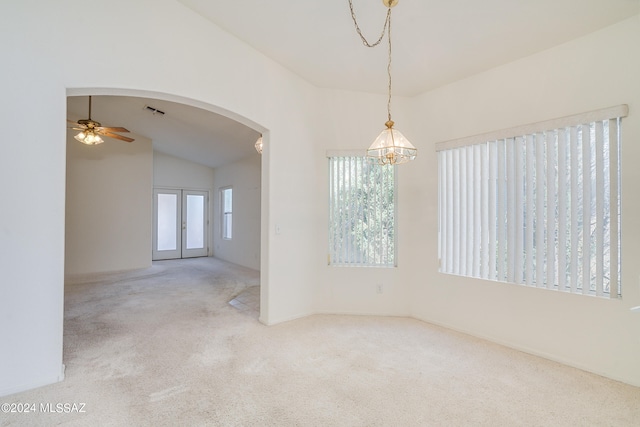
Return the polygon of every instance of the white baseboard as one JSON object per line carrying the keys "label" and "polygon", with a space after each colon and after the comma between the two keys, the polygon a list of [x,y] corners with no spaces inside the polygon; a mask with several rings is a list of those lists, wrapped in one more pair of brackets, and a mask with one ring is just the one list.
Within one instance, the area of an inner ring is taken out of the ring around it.
{"label": "white baseboard", "polygon": [[56,375],[49,377],[44,377],[32,382],[19,384],[0,389],[0,397],[5,397],[14,394],[41,387],[55,383],[63,381],[65,376],[64,372],[65,370],[65,366],[66,365],[62,364],[60,373]]}

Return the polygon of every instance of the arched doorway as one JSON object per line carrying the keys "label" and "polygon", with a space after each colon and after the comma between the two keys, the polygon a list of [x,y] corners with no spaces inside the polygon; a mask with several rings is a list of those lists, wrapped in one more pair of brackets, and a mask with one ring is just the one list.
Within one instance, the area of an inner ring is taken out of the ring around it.
{"label": "arched doorway", "polygon": [[[196,100],[169,94],[123,89],[67,89],[68,100],[76,100],[75,104],[82,104],[81,99],[90,95],[94,97],[93,110],[93,120],[103,120],[103,125],[130,127],[133,133],[139,128],[129,120],[137,114],[146,114],[154,120],[160,118],[167,125],[177,127],[179,131],[196,125],[197,121],[207,121],[207,126],[221,126],[221,132],[229,132],[229,129],[240,129],[248,139],[247,144],[260,165],[260,174],[264,176],[264,165],[266,158],[259,155],[253,148],[256,135],[263,134],[267,137],[267,132],[263,127],[245,118],[221,108]],[[255,255],[257,268],[261,273],[260,283],[261,290],[260,319],[266,318],[268,308],[265,296],[267,287],[265,270],[266,266],[267,234],[264,226],[259,226],[257,240],[258,249]],[[191,161],[195,158],[206,163],[208,157],[213,155],[202,146],[188,147],[188,142],[182,140],[172,147],[165,142],[160,144],[165,153],[179,156]],[[257,189],[259,196],[259,213],[258,224],[262,224],[267,204],[265,179],[261,179]],[[102,271],[124,270],[136,266],[119,264],[116,259],[112,264],[102,264]],[[96,173],[95,167],[101,159],[97,151],[85,151],[84,155],[95,161],[89,166],[92,174]],[[179,112],[176,117],[169,116],[159,117],[159,111],[164,112],[159,106],[166,109],[166,105],[176,106]],[[127,112],[127,108],[135,108],[131,105],[119,104],[122,108],[119,112],[117,102],[126,98],[127,102],[137,105],[138,113],[132,114]],[[73,114],[82,118],[82,113],[87,111],[75,105]],[[124,162],[130,162],[135,155],[121,153]],[[109,101],[102,111],[98,104],[101,99]],[[67,203],[66,216],[69,225],[69,217],[73,212]],[[71,264],[65,256],[65,273],[73,268],[66,269]],[[215,255],[216,249],[212,244],[209,255]],[[146,252],[146,262],[151,263],[150,253]],[[123,144],[119,141],[107,141],[107,144]],[[216,199],[215,189],[212,189],[211,199]],[[147,236],[138,236],[139,242],[145,240]],[[141,145],[151,143],[140,138]],[[136,179],[122,183],[127,186]],[[142,256],[138,261],[144,264],[145,260]],[[157,111],[149,111],[146,107],[151,107]],[[216,214],[216,209],[212,209],[212,215]],[[115,110],[109,113],[108,108]],[[73,245],[67,245],[71,250]],[[216,227],[212,227],[214,233]],[[125,219],[128,223],[130,218]]]}

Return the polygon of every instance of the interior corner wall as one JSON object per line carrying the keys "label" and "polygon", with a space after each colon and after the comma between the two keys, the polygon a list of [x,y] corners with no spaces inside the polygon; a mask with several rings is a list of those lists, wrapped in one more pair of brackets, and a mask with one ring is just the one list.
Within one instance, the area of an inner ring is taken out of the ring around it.
{"label": "interior corner wall", "polygon": [[120,271],[149,267],[151,262],[152,192],[153,160],[151,140],[134,134],[135,141],[130,144],[106,138],[104,143],[96,146],[88,146],[75,141],[72,130],[67,132],[67,144],[65,255],[65,275],[70,276],[101,272]]}
{"label": "interior corner wall", "polygon": [[[260,270],[261,198],[261,156],[257,153],[232,164],[226,165],[213,169],[213,176],[214,190],[211,195],[213,208],[213,255],[217,258],[256,270]],[[226,187],[232,187],[232,240],[221,239],[221,209],[220,190]]]}
{"label": "interior corner wall", "polygon": [[[409,175],[402,190],[413,195],[412,200],[403,199],[410,207],[413,232],[399,236],[411,249],[411,267],[403,278],[412,283],[411,310],[414,317],[465,332],[631,384],[640,386],[640,313],[632,313],[629,309],[640,304],[640,221],[640,199],[636,195],[640,179],[640,92],[638,42],[640,38],[640,17],[636,16],[573,41],[418,96],[413,101],[412,132],[423,136],[417,143],[419,153],[414,165],[403,170]],[[629,104],[629,116],[622,121],[621,167],[622,191],[621,214],[622,300],[579,295],[438,273],[437,163],[434,143],[443,141],[594,110],[620,104]]]}

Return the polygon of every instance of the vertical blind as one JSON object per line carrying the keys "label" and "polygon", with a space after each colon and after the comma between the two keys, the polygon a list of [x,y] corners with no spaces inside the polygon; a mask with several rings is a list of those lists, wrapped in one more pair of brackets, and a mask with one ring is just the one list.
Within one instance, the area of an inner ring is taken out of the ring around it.
{"label": "vertical blind", "polygon": [[447,273],[587,294],[615,297],[621,296],[620,276],[620,120],[628,114],[627,105],[602,110],[463,139],[437,144],[439,172],[439,243],[440,271]]}
{"label": "vertical blind", "polygon": [[352,155],[338,152],[329,154],[329,264],[336,266],[366,266],[393,267],[395,263],[395,178],[396,166],[380,165],[363,155]]}

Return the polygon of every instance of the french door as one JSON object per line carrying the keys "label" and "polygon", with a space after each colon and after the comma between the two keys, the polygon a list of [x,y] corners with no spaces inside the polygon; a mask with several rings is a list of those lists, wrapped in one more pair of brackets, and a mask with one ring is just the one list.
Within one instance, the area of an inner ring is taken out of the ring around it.
{"label": "french door", "polygon": [[192,190],[154,189],[153,249],[152,254],[153,260],[199,257],[208,256],[208,192]]}

